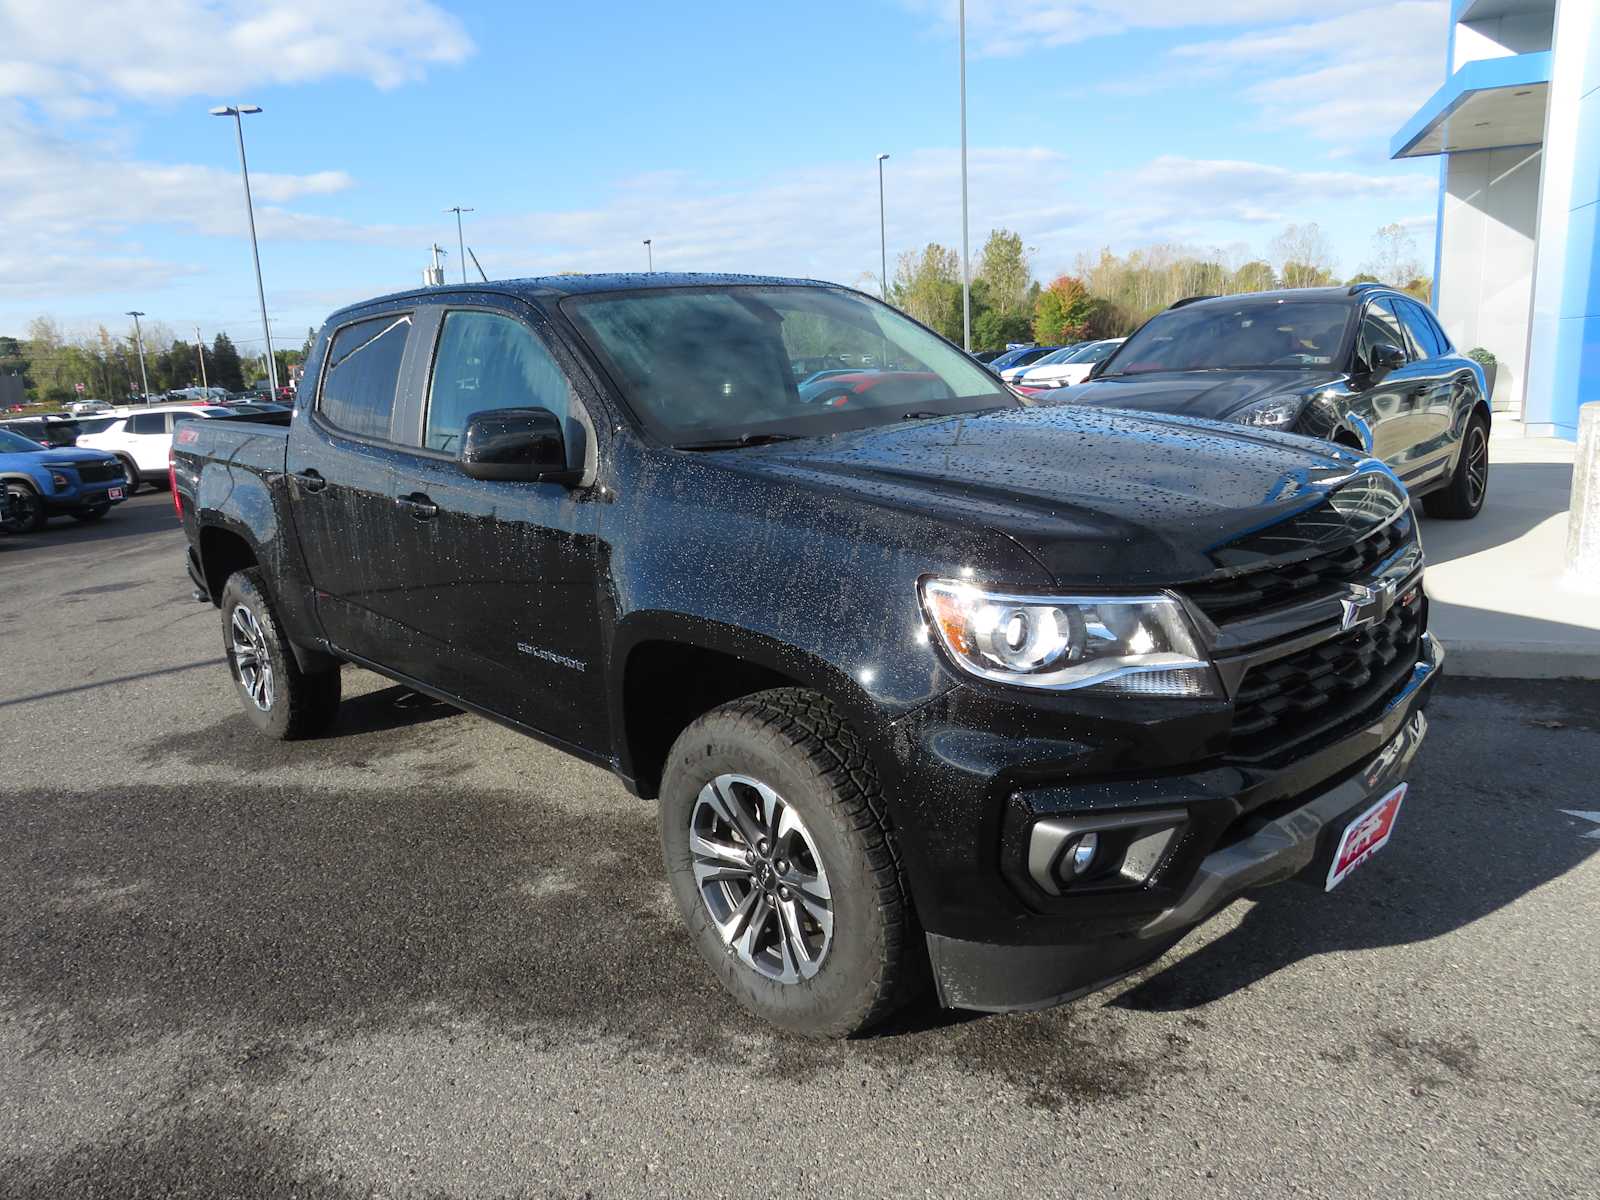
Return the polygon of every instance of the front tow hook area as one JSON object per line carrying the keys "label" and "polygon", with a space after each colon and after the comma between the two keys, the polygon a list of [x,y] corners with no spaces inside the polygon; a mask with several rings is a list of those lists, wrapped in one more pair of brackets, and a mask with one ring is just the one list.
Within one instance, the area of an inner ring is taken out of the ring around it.
{"label": "front tow hook area", "polygon": [[1190,886],[1179,902],[1141,927],[1135,935],[1141,939],[1159,939],[1191,928],[1245,890],[1284,881],[1306,869],[1317,857],[1322,833],[1403,779],[1425,735],[1428,721],[1419,708],[1395,736],[1372,760],[1366,769],[1298,808],[1270,822],[1243,840],[1212,852],[1201,863]]}

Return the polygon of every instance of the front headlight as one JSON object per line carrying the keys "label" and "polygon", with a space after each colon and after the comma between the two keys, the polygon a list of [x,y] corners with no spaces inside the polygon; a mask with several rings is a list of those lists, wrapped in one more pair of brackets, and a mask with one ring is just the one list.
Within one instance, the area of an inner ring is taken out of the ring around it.
{"label": "front headlight", "polygon": [[1038,689],[1067,690],[1095,686],[1128,694],[1183,697],[1221,697],[1219,683],[1176,599],[1165,594],[1118,597],[1067,596],[1045,597],[990,593],[958,580],[930,579],[920,585],[925,611],[947,653],[962,670],[988,680]]}
{"label": "front headlight", "polygon": [[1305,398],[1297,396],[1271,398],[1253,403],[1230,416],[1229,420],[1249,425],[1273,429],[1287,429],[1295,423],[1305,403]]}

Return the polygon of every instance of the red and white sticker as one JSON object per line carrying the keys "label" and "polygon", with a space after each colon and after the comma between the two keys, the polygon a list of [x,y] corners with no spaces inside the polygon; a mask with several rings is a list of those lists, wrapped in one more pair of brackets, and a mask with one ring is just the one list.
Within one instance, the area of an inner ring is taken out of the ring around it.
{"label": "red and white sticker", "polygon": [[198,439],[198,430],[192,427],[188,427],[177,431],[176,439],[179,444],[187,445],[195,443]]}
{"label": "red and white sticker", "polygon": [[1330,891],[1337,886],[1353,871],[1386,845],[1392,833],[1407,787],[1403,782],[1349,823],[1342,835],[1327,877],[1326,890]]}

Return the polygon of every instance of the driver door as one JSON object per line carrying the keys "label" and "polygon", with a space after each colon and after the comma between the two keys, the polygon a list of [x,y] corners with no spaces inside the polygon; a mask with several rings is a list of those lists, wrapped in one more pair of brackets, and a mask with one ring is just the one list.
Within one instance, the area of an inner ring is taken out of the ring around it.
{"label": "driver door", "polygon": [[[1395,313],[1381,297],[1365,305],[1358,331],[1356,349],[1356,372],[1360,378],[1359,387],[1351,407],[1351,415],[1367,425],[1371,438],[1371,453],[1403,475],[1414,426],[1415,381],[1407,370],[1411,357],[1406,336]],[[1379,344],[1393,345],[1407,356],[1408,365],[1380,373],[1371,370],[1371,348]]]}

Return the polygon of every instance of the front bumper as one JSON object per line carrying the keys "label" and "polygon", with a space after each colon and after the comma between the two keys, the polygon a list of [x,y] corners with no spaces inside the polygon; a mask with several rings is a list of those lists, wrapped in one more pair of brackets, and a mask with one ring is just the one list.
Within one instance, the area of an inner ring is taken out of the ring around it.
{"label": "front bumper", "polygon": [[79,485],[76,489],[66,492],[50,492],[40,495],[46,511],[49,515],[62,515],[96,508],[102,505],[116,505],[126,498],[125,489],[121,498],[113,499],[109,494],[112,490],[125,488],[121,481],[116,483]]}
{"label": "front bumper", "polygon": [[[1424,708],[1443,662],[1443,650],[1433,638],[1424,637],[1421,656],[1408,683],[1369,724],[1300,761],[1267,772],[1223,768],[1196,774],[1018,791],[1010,797],[1014,810],[1005,838],[1013,843],[1062,812],[1095,819],[1130,813],[1159,821],[1178,814],[1183,829],[1143,886],[1054,898],[1040,892],[1013,919],[992,921],[987,935],[942,931],[930,924],[926,940],[941,1000],[946,1006],[992,1011],[1047,1007],[1096,990],[1150,963],[1200,923],[1246,891],[1294,877],[1330,851],[1347,819],[1404,778],[1427,730]],[[1026,895],[1027,845],[1002,848],[1002,868],[1017,895]]]}

